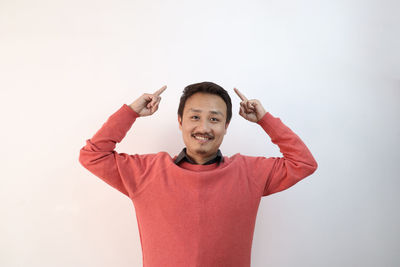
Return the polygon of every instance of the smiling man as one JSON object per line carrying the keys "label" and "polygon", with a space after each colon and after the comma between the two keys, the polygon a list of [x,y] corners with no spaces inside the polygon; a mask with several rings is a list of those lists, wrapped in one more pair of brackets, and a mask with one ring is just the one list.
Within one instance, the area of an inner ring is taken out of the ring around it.
{"label": "smiling man", "polygon": [[201,87],[197,84],[189,86],[186,88],[182,97],[178,111],[178,120],[180,129],[182,132],[184,142],[186,146],[178,157],[177,163],[186,157],[189,162],[199,164],[209,164],[215,161],[219,163],[218,159],[223,159],[219,150],[221,144],[226,133],[232,113],[231,112],[231,102],[228,94],[222,90],[218,91],[214,89],[215,93],[210,93],[206,90],[212,91],[212,88],[218,88],[217,85],[209,86],[211,84],[203,83]]}
{"label": "smiling man", "polygon": [[91,139],[87,139],[80,151],[79,162],[88,170],[130,198],[135,208],[142,249],[144,267],[204,267],[250,267],[251,249],[256,217],[261,198],[287,189],[317,170],[317,163],[309,150],[299,137],[278,118],[266,111],[258,99],[248,100],[237,88],[233,89],[241,100],[239,114],[248,121],[259,124],[274,144],[278,145],[283,157],[248,156],[238,153],[230,157],[223,156],[219,148],[227,131],[232,115],[232,104],[228,93],[220,86],[211,82],[203,82],[189,85],[183,90],[178,110],[178,121],[185,146],[179,154],[173,157],[165,152],[150,154],[133,154],[119,153],[114,150],[117,142],[121,142],[137,118],[151,115],[158,110],[161,94],[166,90],[164,86],[152,94],[144,94],[129,105],[124,104],[114,113],[108,119]]}

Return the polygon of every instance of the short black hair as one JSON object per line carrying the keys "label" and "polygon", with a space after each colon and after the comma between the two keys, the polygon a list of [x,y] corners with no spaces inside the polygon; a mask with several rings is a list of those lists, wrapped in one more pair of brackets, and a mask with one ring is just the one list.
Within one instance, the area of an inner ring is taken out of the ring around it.
{"label": "short black hair", "polygon": [[226,123],[229,123],[231,119],[232,115],[232,106],[231,99],[228,93],[225,89],[218,85],[212,82],[205,81],[203,82],[191,84],[187,86],[184,88],[182,96],[181,96],[178,110],[178,114],[182,119],[183,115],[183,112],[185,104],[187,99],[194,94],[199,92],[213,94],[220,96],[224,101],[227,107],[227,112]]}

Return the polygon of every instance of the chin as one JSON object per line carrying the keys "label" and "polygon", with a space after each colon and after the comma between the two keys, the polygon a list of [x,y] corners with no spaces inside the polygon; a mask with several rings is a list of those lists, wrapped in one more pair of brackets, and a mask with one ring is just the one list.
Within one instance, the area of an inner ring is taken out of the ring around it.
{"label": "chin", "polygon": [[204,150],[195,150],[196,154],[199,154],[204,155],[208,153],[208,151]]}

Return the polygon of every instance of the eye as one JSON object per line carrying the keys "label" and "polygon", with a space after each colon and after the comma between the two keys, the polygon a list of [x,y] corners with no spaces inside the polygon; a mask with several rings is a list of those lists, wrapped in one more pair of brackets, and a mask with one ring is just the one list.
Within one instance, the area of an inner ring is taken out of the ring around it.
{"label": "eye", "polygon": [[199,117],[195,115],[190,117],[193,119],[198,119]]}
{"label": "eye", "polygon": [[211,118],[212,121],[217,122],[220,120],[216,118]]}

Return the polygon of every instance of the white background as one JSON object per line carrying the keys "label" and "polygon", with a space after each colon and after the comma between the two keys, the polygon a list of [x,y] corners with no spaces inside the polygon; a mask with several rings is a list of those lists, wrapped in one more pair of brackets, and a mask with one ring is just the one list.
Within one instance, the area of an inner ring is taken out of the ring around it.
{"label": "white background", "polygon": [[261,127],[238,116],[239,100],[232,90],[236,86],[250,99],[259,99],[267,111],[279,118],[305,142],[319,164],[316,172],[291,188],[262,199],[257,218],[252,250],[252,267],[369,266],[400,266],[399,166],[400,130],[400,5],[398,1],[294,1],[231,1],[122,1],[66,0],[56,1],[0,0],[0,112],[1,116],[0,265],[6,267],[123,266],[142,266],[142,256],[134,206],[128,198],[83,168],[78,161],[79,151],[109,117],[125,103],[130,104],[143,93],[151,93],[167,84],[158,112],[151,117],[139,118],[115,150],[131,154],[166,151],[175,156],[184,146],[176,115],[180,94],[187,84],[210,80],[226,88],[233,101],[233,118],[221,148],[223,154],[229,156],[239,152],[246,155],[282,156]]}

